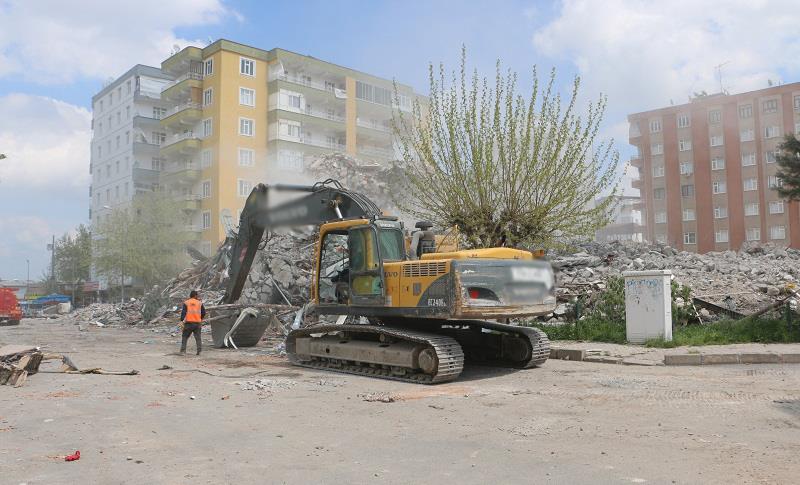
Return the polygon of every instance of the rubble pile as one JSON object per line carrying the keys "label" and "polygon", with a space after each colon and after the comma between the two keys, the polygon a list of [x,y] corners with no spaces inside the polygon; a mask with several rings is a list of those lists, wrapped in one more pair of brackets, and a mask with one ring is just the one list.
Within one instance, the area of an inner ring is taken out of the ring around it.
{"label": "rubble pile", "polygon": [[94,303],[88,306],[77,309],[70,314],[71,318],[85,322],[98,323],[103,326],[108,325],[128,325],[138,323],[141,319],[141,302],[137,301],[130,301],[132,302],[118,303],[114,304],[110,303]]}
{"label": "rubble pile", "polygon": [[[700,254],[677,250],[667,245],[626,242],[601,243],[591,242],[579,244],[577,253],[552,255],[551,261],[557,272],[558,297],[561,302],[574,302],[579,295],[589,295],[604,289],[607,276],[621,276],[623,271],[653,270],[666,269],[671,270],[677,282],[690,288],[692,297],[712,304],[742,314],[749,314],[785,298],[800,279],[800,251],[769,244],[748,244],[739,251],[712,252]],[[559,318],[569,312],[569,303],[558,307],[553,317]],[[714,312],[704,308],[699,310],[702,317],[711,317]]]}

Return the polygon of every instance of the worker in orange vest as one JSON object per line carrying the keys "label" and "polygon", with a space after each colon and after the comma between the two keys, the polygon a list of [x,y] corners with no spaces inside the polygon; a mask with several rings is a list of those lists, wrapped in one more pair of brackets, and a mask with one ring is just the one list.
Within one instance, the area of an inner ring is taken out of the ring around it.
{"label": "worker in orange vest", "polygon": [[201,334],[202,322],[206,312],[205,308],[198,296],[198,292],[193,289],[190,293],[189,299],[184,302],[181,314],[181,321],[183,325],[182,336],[182,341],[180,353],[185,355],[187,342],[190,335],[194,334],[196,342],[196,352],[199,356],[201,352]]}

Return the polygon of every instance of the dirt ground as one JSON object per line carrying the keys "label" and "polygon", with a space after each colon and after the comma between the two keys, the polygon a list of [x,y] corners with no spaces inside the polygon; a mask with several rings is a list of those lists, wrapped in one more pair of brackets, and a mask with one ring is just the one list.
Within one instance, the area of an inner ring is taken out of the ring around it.
{"label": "dirt ground", "polygon": [[[30,344],[68,355],[79,368],[98,367],[114,371],[138,369],[138,376],[70,375],[44,372],[31,376],[22,388],[0,387],[0,480],[3,484],[284,483],[705,483],[798,483],[800,470],[800,365],[645,367],[549,360],[542,368],[519,371],[480,367],[468,367],[458,381],[432,387],[296,368],[259,348],[243,351],[209,349],[200,357],[175,355],[179,338],[145,329],[80,327],[64,320],[24,320],[19,327],[0,327],[0,344]],[[64,462],[63,456],[80,449],[80,461]],[[61,362],[47,362],[41,369],[55,371]]]}

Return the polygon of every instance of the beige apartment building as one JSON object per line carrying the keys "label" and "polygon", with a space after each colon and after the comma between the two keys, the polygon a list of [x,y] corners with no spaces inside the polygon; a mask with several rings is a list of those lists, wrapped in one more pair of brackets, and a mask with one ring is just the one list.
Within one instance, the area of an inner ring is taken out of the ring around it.
{"label": "beige apartment building", "polygon": [[[309,161],[325,153],[344,152],[367,164],[382,164],[397,158],[398,154],[391,128],[392,117],[398,110],[410,112],[417,96],[411,87],[307,56],[280,49],[264,50],[225,40],[219,40],[203,48],[188,46],[164,60],[159,69],[149,68],[148,75],[159,80],[160,98],[155,101],[152,116],[156,124],[137,131],[129,139],[156,150],[137,169],[147,171],[148,180],[157,175],[156,188],[172,194],[182,202],[186,219],[186,230],[192,233],[199,249],[208,255],[225,236],[227,224],[237,224],[240,208],[256,183],[309,183],[314,180],[304,169]],[[104,103],[114,105],[105,99],[115,88],[103,90],[94,97],[95,110]],[[104,205],[105,192],[93,203],[95,218],[101,217]],[[113,85],[128,82],[120,78]]]}
{"label": "beige apartment building", "polygon": [[739,94],[719,94],[697,97],[688,103],[629,115],[629,138],[636,151],[631,163],[639,169],[640,178],[634,182],[634,188],[640,188],[645,239],[663,242],[684,250],[702,252],[738,249],[745,242],[768,242],[800,248],[800,207],[780,199],[775,190],[779,183],[775,158],[777,148],[786,133],[798,133],[800,129],[800,82]]}

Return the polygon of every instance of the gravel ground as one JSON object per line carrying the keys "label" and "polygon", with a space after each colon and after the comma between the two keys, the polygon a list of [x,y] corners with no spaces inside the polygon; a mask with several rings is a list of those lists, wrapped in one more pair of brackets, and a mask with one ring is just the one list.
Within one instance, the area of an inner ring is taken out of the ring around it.
{"label": "gravel ground", "polygon": [[[69,355],[78,367],[101,367],[107,370],[140,370],[139,376],[69,375],[45,372],[32,376],[22,388],[0,387],[0,482],[10,484],[131,483],[477,483],[796,483],[800,462],[800,365],[677,367],[646,367],[551,361],[541,368],[519,371],[470,366],[458,381],[438,386],[423,386],[295,368],[262,347],[243,352],[210,349],[201,356],[177,357],[178,338],[137,328],[80,327],[62,320],[24,320],[19,327],[0,327],[0,344],[31,344]],[[81,450],[80,461],[66,463],[62,456]],[[56,370],[55,362],[48,362],[41,370]]]}

